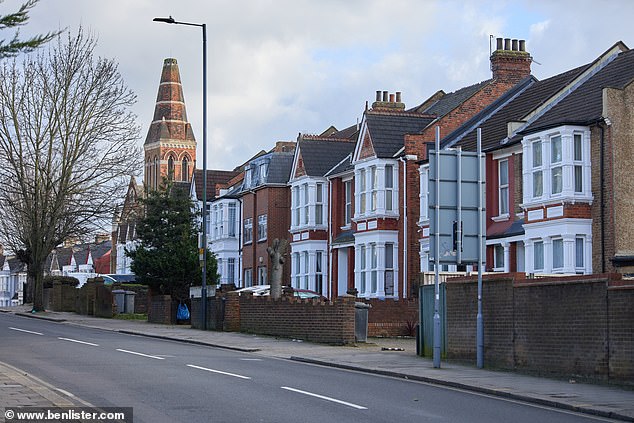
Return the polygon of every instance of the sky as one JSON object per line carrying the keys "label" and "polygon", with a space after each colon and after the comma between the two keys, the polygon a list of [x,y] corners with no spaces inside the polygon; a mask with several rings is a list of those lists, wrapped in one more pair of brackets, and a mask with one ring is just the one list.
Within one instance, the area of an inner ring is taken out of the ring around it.
{"label": "sky", "polygon": [[[96,54],[115,60],[129,88],[139,97],[133,109],[141,130],[138,143],[142,145],[152,118],[164,58],[178,59],[188,115],[198,142],[197,168],[202,168],[202,35],[201,28],[152,22],[152,18],[172,16],[179,21],[207,24],[208,84],[208,169],[233,169],[261,150],[269,150],[278,141],[295,141],[299,133],[318,134],[333,125],[340,130],[361,121],[366,101],[372,103],[376,90],[400,91],[407,108],[418,105],[439,90],[449,92],[489,79],[490,36],[526,40],[526,49],[533,56],[532,74],[540,80],[590,62],[619,40],[634,48],[634,0],[551,0],[511,1],[489,0],[442,1],[424,0],[236,0],[230,1],[208,0],[43,0],[31,11],[29,24],[21,30],[23,36],[60,29],[76,32],[80,25],[98,39]],[[16,10],[23,1],[7,0],[0,4],[0,15]]]}

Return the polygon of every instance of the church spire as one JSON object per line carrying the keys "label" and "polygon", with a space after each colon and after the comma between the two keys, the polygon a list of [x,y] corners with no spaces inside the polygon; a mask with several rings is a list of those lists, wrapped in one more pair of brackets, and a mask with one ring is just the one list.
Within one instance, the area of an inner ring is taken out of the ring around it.
{"label": "church spire", "polygon": [[171,177],[179,181],[190,181],[196,154],[196,142],[191,125],[187,120],[186,108],[177,60],[173,58],[166,58],[164,62],[152,121],[148,130],[144,145],[145,155],[145,183],[148,188],[157,188],[160,184],[163,177]]}

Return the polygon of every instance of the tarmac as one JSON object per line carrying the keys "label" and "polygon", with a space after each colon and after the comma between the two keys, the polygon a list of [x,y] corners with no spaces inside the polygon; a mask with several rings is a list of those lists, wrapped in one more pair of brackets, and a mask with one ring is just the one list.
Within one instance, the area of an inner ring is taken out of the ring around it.
{"label": "tarmac", "polygon": [[[473,365],[443,361],[440,368],[434,368],[431,359],[417,356],[415,340],[410,338],[368,338],[368,342],[347,346],[335,346],[306,342],[299,340],[231,332],[204,331],[191,328],[187,325],[159,325],[137,320],[104,319],[64,312],[47,312],[32,314],[26,306],[0,309],[20,316],[44,319],[62,324],[76,325],[106,330],[241,351],[262,355],[412,380],[546,406],[626,421],[634,422],[634,390],[612,385],[592,384],[571,379],[563,380],[528,375],[515,372],[477,368]],[[0,404],[7,406],[58,406],[89,405],[78,398],[18,369],[0,362]]]}

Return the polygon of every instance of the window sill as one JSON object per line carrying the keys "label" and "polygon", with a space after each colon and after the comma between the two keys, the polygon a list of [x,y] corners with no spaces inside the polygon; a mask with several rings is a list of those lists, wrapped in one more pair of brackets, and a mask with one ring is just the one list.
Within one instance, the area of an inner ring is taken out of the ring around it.
{"label": "window sill", "polygon": [[495,222],[500,222],[509,220],[510,216],[507,212],[506,214],[504,214],[490,218]]}

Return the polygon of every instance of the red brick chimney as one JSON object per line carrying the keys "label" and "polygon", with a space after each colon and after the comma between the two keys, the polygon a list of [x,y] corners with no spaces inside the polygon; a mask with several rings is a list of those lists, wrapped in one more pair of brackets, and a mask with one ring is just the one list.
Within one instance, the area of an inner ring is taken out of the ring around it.
{"label": "red brick chimney", "polygon": [[491,68],[494,79],[501,82],[505,82],[516,83],[529,76],[531,72],[530,65],[531,67],[532,58],[529,53],[525,51],[525,40],[509,39],[496,38],[496,49],[491,56]]}
{"label": "red brick chimney", "polygon": [[401,100],[401,92],[392,93],[388,93],[388,91],[382,91],[378,90],[380,91],[376,91],[376,100],[372,104],[372,110],[401,111],[405,110],[405,104]]}

